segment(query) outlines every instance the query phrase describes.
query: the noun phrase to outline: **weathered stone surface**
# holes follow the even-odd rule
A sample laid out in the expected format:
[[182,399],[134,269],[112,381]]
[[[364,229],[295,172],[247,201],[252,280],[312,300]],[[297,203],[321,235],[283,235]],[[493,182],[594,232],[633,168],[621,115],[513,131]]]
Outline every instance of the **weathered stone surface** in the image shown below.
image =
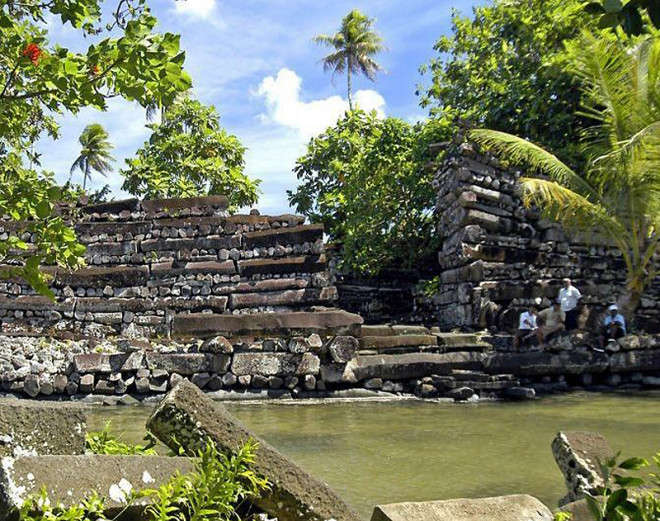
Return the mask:
[[115,287],[119,287],[140,286],[145,285],[149,277],[149,269],[145,266],[135,267],[120,266],[116,267],[88,267],[73,271],[58,270],[54,281],[56,285],[84,286],[94,288],[102,288],[108,285]]
[[314,242],[323,238],[324,225],[320,224],[312,224],[281,229],[274,229],[262,231],[249,232],[245,234],[245,245],[247,249],[293,244],[308,242]]
[[150,352],[146,354],[147,363],[147,367],[152,370],[163,370],[169,373],[176,373],[180,375],[193,375],[194,373],[211,372],[210,357],[202,353],[160,353]]
[[271,491],[264,497],[256,500],[257,506],[280,521],[298,521],[302,519],[313,521],[322,521],[333,519],[340,521],[357,521],[360,517],[334,491],[298,466],[252,432],[228,413],[225,408],[214,402],[190,383],[182,382],[168,394],[147,422],[147,427],[165,444],[179,443],[191,451],[203,445],[206,439],[212,439],[222,450],[231,451],[249,439],[255,439],[260,443],[254,467],[256,471],[267,478],[271,485]]
[[224,336],[217,336],[204,341],[199,351],[213,353],[230,354],[234,351],[232,343],[227,340]]
[[405,334],[407,335],[389,336],[363,336],[360,340],[360,346],[365,349],[382,349],[409,346],[426,346],[437,345],[437,337],[433,335],[413,334]]
[[585,373],[603,373],[609,368],[609,358],[606,354],[592,351],[571,351],[554,354],[544,352],[508,353],[495,353],[484,359],[485,371],[491,374],[507,373],[519,376],[545,376],[567,374],[579,375]]
[[209,207],[213,207],[219,211],[226,211],[229,205],[229,201],[227,197],[223,195],[213,195],[200,197],[180,198],[158,199],[147,199],[140,202],[140,208],[148,214],[166,213],[169,215],[176,215],[178,211],[195,207],[200,208]]
[[587,432],[559,432],[552,443],[553,455],[564,477],[568,492],[566,496],[560,501],[560,506],[581,499],[588,493],[593,493],[596,487],[601,486],[605,481],[599,464],[611,459],[614,454],[606,439],[599,434]]
[[318,256],[310,256],[290,257],[279,259],[258,259],[239,261],[237,266],[242,277],[251,277],[258,274],[274,274],[307,273],[314,273],[325,270],[327,265],[327,261],[324,255]]
[[227,337],[245,335],[255,335],[261,333],[289,333],[293,330],[310,332],[343,331],[349,334],[358,329],[362,322],[361,316],[341,311],[334,310],[330,311],[277,313],[264,313],[245,315],[219,315],[199,314],[179,315],[174,317],[173,326],[174,334],[185,336],[207,337],[221,334]]
[[372,378],[381,378],[385,380],[400,380],[418,378],[434,374],[449,374],[454,369],[482,370],[484,357],[481,353],[471,352],[457,352],[444,354],[420,353],[397,355],[369,355],[365,356],[359,355],[346,366],[346,373],[352,374],[356,381]]
[[648,371],[660,371],[660,349],[655,349],[651,350],[640,350],[619,352],[610,356],[610,366],[612,372],[625,372]]
[[74,365],[76,372],[82,374],[91,373],[89,374],[100,373],[110,373],[112,370],[108,355],[100,353],[89,353],[87,354],[82,354],[74,355]]
[[81,210],[83,214],[103,214],[105,213],[118,214],[123,211],[134,212],[138,210],[140,205],[138,199],[133,198],[130,199],[115,201],[83,206]]
[[528,495],[513,495],[475,499],[456,499],[437,501],[399,503],[376,506],[370,521],[553,521],[553,516],[550,510],[536,498]]
[[251,375],[272,376],[293,374],[301,361],[301,355],[287,353],[283,353],[263,352],[265,353],[236,353],[233,358],[231,369],[236,376]]
[[[66,507],[77,504],[88,496],[91,490],[106,498],[107,515],[115,516],[126,506],[121,500],[121,490],[119,483],[127,482],[134,492],[154,488],[166,483],[173,474],[178,471],[185,474],[193,469],[192,463],[187,458],[173,457],[116,456],[112,455],[83,455],[69,456],[47,455],[43,456],[4,457],[0,462],[0,520],[12,519],[11,510],[20,507],[28,495],[39,493],[42,488],[46,488],[52,504],[61,504]],[[136,505],[128,514],[128,519],[138,520],[145,505]]]
[[357,339],[351,336],[336,336],[331,342],[328,349],[332,359],[337,363],[346,363],[355,358],[356,353],[359,346]]
[[59,454],[63,455],[72,454],[83,454],[85,450],[86,412],[83,406],[43,402],[31,402],[5,399],[0,402],[0,456],[9,456],[17,454]]

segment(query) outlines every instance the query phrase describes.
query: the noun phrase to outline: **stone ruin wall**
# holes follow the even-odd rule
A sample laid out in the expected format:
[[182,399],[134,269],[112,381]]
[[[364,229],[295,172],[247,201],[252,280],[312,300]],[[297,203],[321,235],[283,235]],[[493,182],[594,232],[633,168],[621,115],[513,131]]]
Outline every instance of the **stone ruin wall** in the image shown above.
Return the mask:
[[[227,215],[228,201],[223,195],[200,198],[139,201],[134,199],[81,207],[74,224],[79,239],[87,248],[87,267],[74,272],[53,268],[46,268],[54,277],[52,283],[56,301],[35,294],[26,283],[16,280],[0,281],[0,317],[3,333],[55,334],[66,331],[89,336],[119,335],[138,337],[176,334],[177,323],[185,326],[187,314],[238,314],[285,311],[305,311],[317,306],[331,306],[338,296],[327,270],[322,226],[305,224],[302,216]],[[15,222],[0,223],[0,239],[5,240]]]
[[[443,246],[438,255],[440,274],[437,294],[431,299],[421,296],[416,299],[416,318],[436,323],[445,328],[457,327],[478,328],[493,326],[510,329],[516,327],[518,314],[538,297],[542,297],[544,307],[557,297],[563,277],[570,277],[583,294],[582,303],[586,305],[581,320],[591,325],[609,303],[614,302],[624,289],[626,272],[624,261],[615,249],[602,245],[591,245],[574,237],[569,238],[561,226],[541,219],[537,210],[524,208],[519,195],[517,181],[523,173],[503,166],[495,157],[480,154],[468,143],[455,145],[437,171],[434,182],[438,191],[437,206],[439,231],[443,239]],[[656,278],[651,287],[646,291],[635,319],[636,325],[649,332],[660,332],[660,280]]]

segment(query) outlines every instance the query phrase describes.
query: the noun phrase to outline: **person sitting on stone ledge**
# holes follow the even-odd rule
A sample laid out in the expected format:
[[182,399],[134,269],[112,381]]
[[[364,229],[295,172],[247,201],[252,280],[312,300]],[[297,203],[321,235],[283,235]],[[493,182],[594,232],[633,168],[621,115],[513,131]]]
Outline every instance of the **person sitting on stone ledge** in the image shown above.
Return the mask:
[[558,299],[549,307],[543,310],[538,314],[539,328],[537,332],[538,341],[541,347],[544,347],[544,342],[557,333],[563,331],[565,328],[566,313],[561,309],[561,303]]
[[559,291],[558,299],[561,304],[561,309],[565,314],[565,330],[570,331],[578,328],[578,318],[579,314],[578,303],[582,296],[579,290],[574,286],[573,286],[570,278],[565,278],[563,281],[564,287]]
[[626,329],[625,318],[618,312],[618,308],[616,304],[611,304],[608,309],[609,313],[604,319],[602,329],[601,327],[600,344],[601,348],[604,348],[606,343],[612,340],[616,340],[625,336],[626,334]]
[[537,306],[533,305],[526,311],[520,314],[519,327],[514,337],[513,343],[513,347],[517,350],[521,343],[526,346],[534,337],[538,338],[537,315]]

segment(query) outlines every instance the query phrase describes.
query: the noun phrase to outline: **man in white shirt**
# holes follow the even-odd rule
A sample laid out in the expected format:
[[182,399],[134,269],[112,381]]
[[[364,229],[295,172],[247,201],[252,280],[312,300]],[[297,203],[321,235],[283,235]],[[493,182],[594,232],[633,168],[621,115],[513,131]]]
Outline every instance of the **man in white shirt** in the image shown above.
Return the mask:
[[560,290],[558,298],[561,305],[561,310],[566,314],[565,325],[566,330],[569,331],[577,328],[578,316],[579,314],[578,303],[582,296],[580,291],[573,285],[570,278],[563,279],[564,287]]
[[517,350],[521,342],[525,343],[530,339],[537,336],[538,327],[537,326],[537,316],[536,314],[537,310],[536,306],[531,306],[528,311],[521,313],[519,321],[519,327],[514,338],[513,345]]
[[618,308],[616,304],[614,304],[608,307],[608,314],[604,319],[600,337],[600,344],[602,348],[610,340],[615,340],[624,337],[626,334],[626,329],[625,318],[618,312]]

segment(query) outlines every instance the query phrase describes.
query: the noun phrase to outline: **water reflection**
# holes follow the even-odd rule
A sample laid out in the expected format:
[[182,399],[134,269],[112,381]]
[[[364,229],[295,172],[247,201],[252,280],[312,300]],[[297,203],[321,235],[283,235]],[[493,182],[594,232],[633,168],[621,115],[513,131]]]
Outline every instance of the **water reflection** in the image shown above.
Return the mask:
[[[660,449],[660,393],[618,394],[573,393],[522,403],[484,403],[477,405],[459,405],[416,402],[371,402],[291,405],[267,404],[226,404],[227,408],[264,438],[318,477],[324,479],[365,515],[369,515],[374,504],[382,503],[522,493],[533,494],[553,508],[565,491],[563,481],[551,455],[550,444],[557,430],[594,430],[606,436],[614,448],[628,455],[650,456]],[[106,420],[112,420],[113,430],[124,431],[126,440],[138,441],[144,433],[144,422],[150,410],[146,408],[99,408],[92,413],[90,428],[100,428]]]

